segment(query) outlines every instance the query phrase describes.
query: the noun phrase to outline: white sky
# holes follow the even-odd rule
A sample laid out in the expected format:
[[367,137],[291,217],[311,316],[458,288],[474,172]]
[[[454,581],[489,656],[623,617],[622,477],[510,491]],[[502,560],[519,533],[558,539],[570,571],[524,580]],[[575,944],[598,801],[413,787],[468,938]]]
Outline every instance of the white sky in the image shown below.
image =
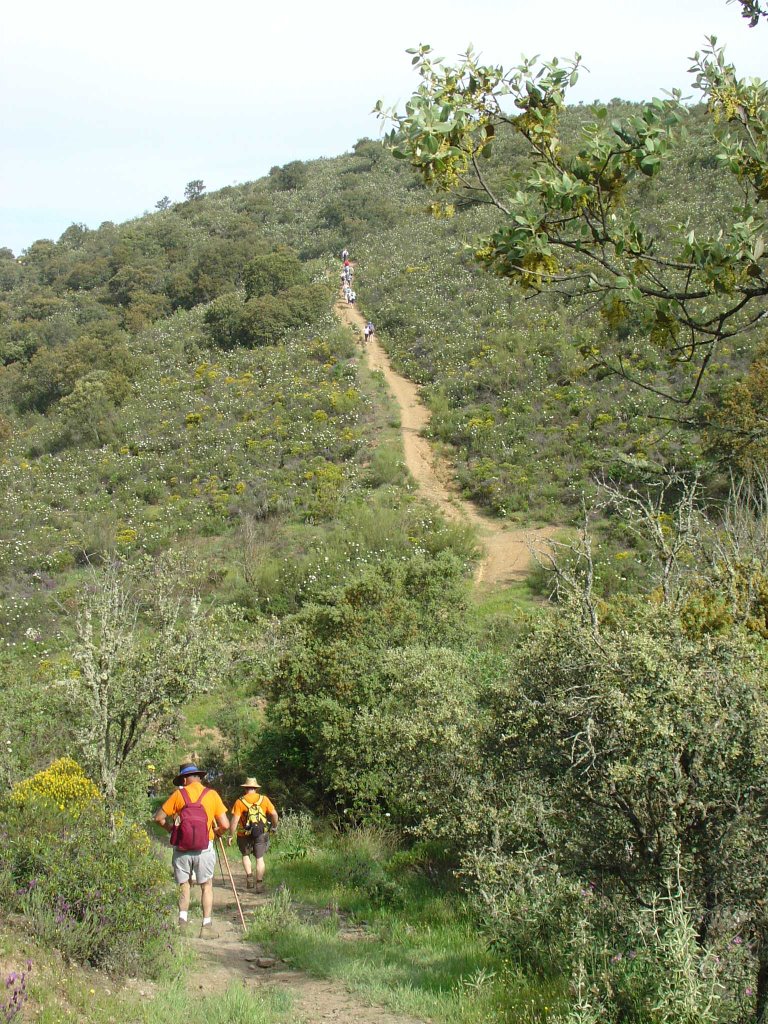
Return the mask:
[[489,62],[515,64],[521,55],[568,56],[579,50],[590,70],[573,93],[573,100],[648,98],[676,85],[689,93],[688,57],[703,45],[705,35],[716,34],[741,75],[768,78],[768,23],[750,30],[737,8],[719,0],[386,0],[377,4],[359,0],[249,0],[139,0],[113,4],[100,0],[29,0],[5,5],[0,30],[0,242],[18,253],[38,237],[56,238],[73,221],[95,227],[105,220],[121,221],[150,210],[162,195],[180,201],[187,181],[200,177],[210,190],[263,176],[272,165],[346,152],[362,136],[378,137],[379,124],[369,111],[380,96],[388,103],[405,99],[418,82],[404,49],[425,41],[449,59],[472,43]]

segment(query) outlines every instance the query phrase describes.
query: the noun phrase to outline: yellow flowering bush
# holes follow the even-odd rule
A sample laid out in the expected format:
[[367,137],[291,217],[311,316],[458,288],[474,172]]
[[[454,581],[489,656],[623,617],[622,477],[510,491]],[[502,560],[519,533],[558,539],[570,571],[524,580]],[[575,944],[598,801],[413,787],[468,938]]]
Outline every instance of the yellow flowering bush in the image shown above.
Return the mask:
[[100,798],[99,790],[77,762],[70,758],[64,757],[56,760],[49,767],[18,783],[11,789],[10,798],[15,805],[22,807],[34,799],[45,799],[54,801],[60,809],[77,813]]

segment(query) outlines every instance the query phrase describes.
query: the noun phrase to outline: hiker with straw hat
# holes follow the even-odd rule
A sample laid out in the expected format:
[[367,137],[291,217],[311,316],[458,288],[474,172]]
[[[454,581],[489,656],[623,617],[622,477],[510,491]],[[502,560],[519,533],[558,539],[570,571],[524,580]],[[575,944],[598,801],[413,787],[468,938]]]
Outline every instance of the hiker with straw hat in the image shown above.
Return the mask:
[[[264,858],[270,842],[269,830],[277,827],[279,818],[275,807],[267,796],[258,792],[261,787],[255,777],[247,777],[240,787],[244,794],[234,802],[231,810],[228,841],[230,846],[235,836],[242,859],[247,888],[260,892],[264,891],[265,862]],[[251,854],[255,855],[255,878],[252,869]]]
[[179,925],[183,928],[188,924],[191,884],[200,885],[203,918],[200,938],[212,937],[213,878],[216,861],[213,836],[224,833],[230,825],[225,805],[219,794],[202,783],[206,771],[190,761],[181,765],[173,784],[178,787],[157,812],[154,820],[170,834],[174,849],[172,862],[175,879],[179,887]]

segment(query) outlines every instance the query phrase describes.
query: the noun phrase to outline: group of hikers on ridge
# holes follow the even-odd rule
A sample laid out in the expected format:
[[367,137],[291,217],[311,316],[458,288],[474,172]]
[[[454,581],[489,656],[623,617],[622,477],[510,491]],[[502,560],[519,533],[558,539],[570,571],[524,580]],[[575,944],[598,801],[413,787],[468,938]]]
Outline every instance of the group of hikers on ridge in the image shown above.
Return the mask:
[[[341,279],[342,291],[345,299],[349,305],[354,305],[357,297],[355,292],[352,287],[352,281],[354,274],[354,268],[351,262],[349,252],[345,247],[341,253],[342,264]],[[364,330],[364,339],[366,342],[374,335],[374,326],[370,320],[366,324]]]
[[270,841],[270,832],[277,828],[279,820],[278,813],[269,798],[258,790],[262,789],[256,778],[249,776],[239,785],[242,793],[228,811],[218,792],[204,785],[206,771],[190,761],[181,765],[173,784],[177,787],[156,813],[154,821],[168,832],[173,848],[172,866],[175,880],[179,888],[179,928],[187,927],[192,885],[200,885],[203,917],[200,938],[215,936],[212,926],[213,896],[213,879],[216,863],[215,841],[226,835],[229,846],[236,840],[245,872],[247,889],[264,892],[265,857]]

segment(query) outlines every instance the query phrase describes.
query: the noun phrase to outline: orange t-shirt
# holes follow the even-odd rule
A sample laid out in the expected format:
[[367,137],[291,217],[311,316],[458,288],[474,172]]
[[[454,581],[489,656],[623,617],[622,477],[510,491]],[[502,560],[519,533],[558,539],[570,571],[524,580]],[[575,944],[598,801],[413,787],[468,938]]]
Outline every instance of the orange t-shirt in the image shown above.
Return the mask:
[[270,800],[266,795],[255,793],[246,793],[234,803],[231,811],[232,819],[239,815],[240,819],[238,823],[238,835],[245,835],[245,822],[247,821],[248,807],[260,799],[262,800],[261,807],[265,815],[276,814],[276,809]]
[[[226,808],[220,796],[215,790],[209,789],[200,802],[206,811],[209,831],[209,840],[214,839],[214,831],[213,826],[215,818],[226,813]],[[162,806],[162,810],[168,818],[177,815],[186,805],[180,789],[177,789],[165,802]],[[199,782],[195,781],[184,786],[192,803],[197,801],[205,787]]]

